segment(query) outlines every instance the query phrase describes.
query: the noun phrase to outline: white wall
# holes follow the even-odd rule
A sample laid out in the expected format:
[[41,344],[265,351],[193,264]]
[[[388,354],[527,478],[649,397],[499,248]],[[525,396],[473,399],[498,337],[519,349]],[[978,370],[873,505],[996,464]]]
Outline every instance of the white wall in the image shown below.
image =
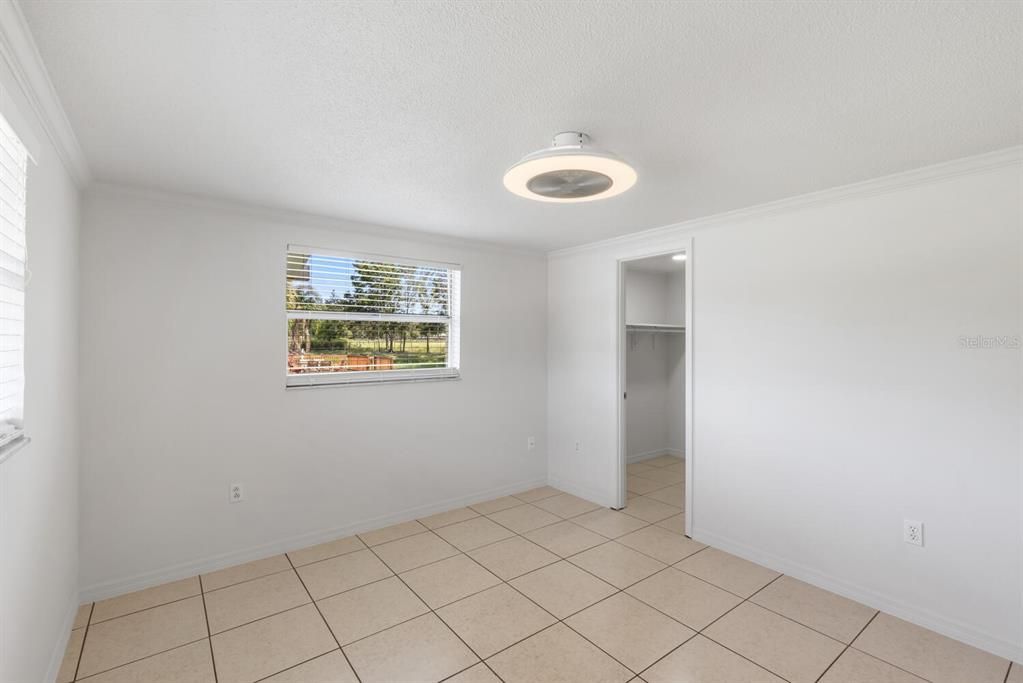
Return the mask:
[[[82,268],[83,445],[82,580],[86,596],[105,595],[416,516],[546,481],[545,257],[380,228],[103,187],[87,193],[83,211]],[[283,300],[286,246],[290,243],[462,264],[461,381],[284,390],[286,342]],[[228,485],[244,483],[246,501],[228,505]],[[536,436],[537,449],[527,453],[527,436]]]
[[626,453],[630,462],[664,455],[670,448],[671,429],[669,425],[669,369],[671,361],[667,355],[671,347],[668,342],[669,335],[646,332],[628,332],[627,337],[626,362],[626,388],[628,397],[626,403]]
[[669,290],[669,277],[667,273],[645,271],[626,268],[626,320],[628,324],[668,324],[674,312],[671,305],[672,301]]
[[[846,189],[550,255],[549,267],[549,440],[551,481],[610,505],[614,500],[616,443],[616,259],[676,249],[692,235],[693,321],[688,340],[694,347],[693,536],[1006,656],[1023,659],[1021,592],[1021,362],[1019,349],[964,350],[959,341],[965,335],[1021,335],[1021,169],[1019,148]],[[902,518],[924,521],[927,546],[919,548],[901,542]]]
[[27,190],[27,225],[28,265],[32,274],[26,290],[26,386],[24,424],[30,443],[0,465],[0,681],[43,681],[55,674],[78,599],[78,431],[77,410],[78,362],[78,191],[6,63],[0,60],[0,109],[9,118],[20,117],[19,135],[33,137],[37,164],[29,163]]

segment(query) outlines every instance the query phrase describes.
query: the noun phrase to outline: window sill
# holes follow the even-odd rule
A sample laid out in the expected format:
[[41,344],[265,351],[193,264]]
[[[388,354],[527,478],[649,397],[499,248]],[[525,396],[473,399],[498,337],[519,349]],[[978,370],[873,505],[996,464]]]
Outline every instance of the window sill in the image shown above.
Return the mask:
[[416,383],[461,380],[461,375],[457,369],[448,369],[443,371],[433,372],[402,372],[398,371],[388,372],[356,372],[286,375],[286,390],[311,389],[333,387],[344,387],[368,385]]
[[22,436],[0,447],[0,464],[2,464],[12,457],[30,443],[31,439],[25,436]]

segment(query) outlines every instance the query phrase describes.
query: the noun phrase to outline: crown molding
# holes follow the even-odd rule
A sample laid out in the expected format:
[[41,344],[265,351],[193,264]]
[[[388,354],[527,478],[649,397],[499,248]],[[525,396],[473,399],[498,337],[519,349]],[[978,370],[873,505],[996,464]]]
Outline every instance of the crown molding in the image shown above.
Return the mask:
[[0,52],[8,64],[40,124],[52,142],[62,162],[78,187],[85,187],[91,181],[91,174],[83,152],[72,127],[62,106],[17,0],[1,0],[0,5]]
[[134,199],[180,206],[198,210],[224,213],[230,215],[247,217],[264,223],[289,225],[321,229],[342,230],[350,233],[370,235],[383,238],[404,240],[437,246],[463,249],[486,253],[496,253],[534,259],[543,259],[547,256],[543,249],[535,249],[439,233],[420,231],[398,226],[378,224],[263,205],[213,196],[105,181],[97,181],[89,184],[85,197],[109,197],[121,199]]
[[581,245],[550,251],[547,258],[554,259],[615,247],[624,247],[651,240],[679,235],[739,221],[767,217],[781,213],[898,191],[912,187],[938,182],[954,177],[991,171],[1010,166],[1023,164],[1023,144],[999,150],[927,166],[860,182],[836,187],[713,215],[680,222]]

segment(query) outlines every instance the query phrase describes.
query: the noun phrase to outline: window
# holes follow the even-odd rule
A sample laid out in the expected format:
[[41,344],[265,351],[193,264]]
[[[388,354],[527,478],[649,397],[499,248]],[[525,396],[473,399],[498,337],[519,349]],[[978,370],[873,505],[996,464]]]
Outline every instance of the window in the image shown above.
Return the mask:
[[376,257],[337,254],[325,251],[291,246],[288,251],[286,285],[287,333],[287,386],[457,378],[459,362],[459,269],[455,266]]
[[24,363],[24,338],[26,265],[26,245],[25,224],[26,202],[27,150],[5,119],[0,116],[0,448],[23,435]]

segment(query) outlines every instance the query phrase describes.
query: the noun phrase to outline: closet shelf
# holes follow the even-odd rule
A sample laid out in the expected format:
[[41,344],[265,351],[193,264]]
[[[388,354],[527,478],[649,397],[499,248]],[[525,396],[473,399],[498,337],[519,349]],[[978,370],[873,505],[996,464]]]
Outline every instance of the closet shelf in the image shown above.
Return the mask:
[[686,328],[682,325],[662,324],[652,323],[626,323],[626,331],[641,331],[656,332],[679,333],[684,333]]

